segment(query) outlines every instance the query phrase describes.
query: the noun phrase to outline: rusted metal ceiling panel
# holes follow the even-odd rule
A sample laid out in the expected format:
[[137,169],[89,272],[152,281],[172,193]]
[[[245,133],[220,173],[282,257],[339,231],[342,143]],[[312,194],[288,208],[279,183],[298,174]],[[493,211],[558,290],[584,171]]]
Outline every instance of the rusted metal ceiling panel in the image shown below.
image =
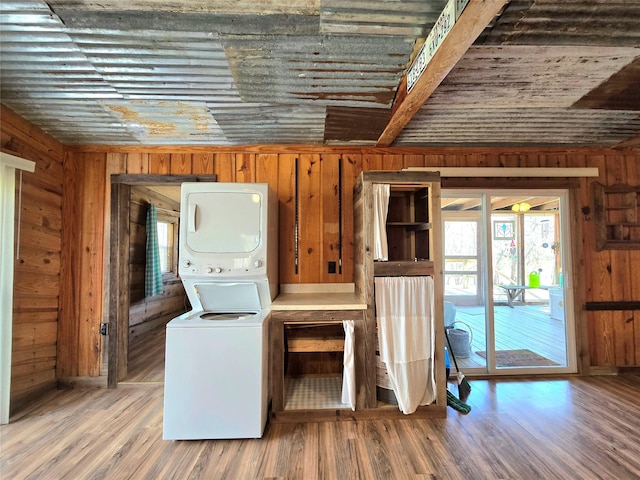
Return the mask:
[[119,144],[136,144],[141,143],[113,113],[106,110],[96,101],[85,101],[80,104],[75,100],[53,99],[45,102],[28,99],[22,100],[3,101],[8,107],[17,112],[64,144],[98,144],[102,143]]
[[318,33],[318,16],[288,15],[246,15],[203,13],[179,13],[164,11],[78,11],[59,8],[54,10],[69,28],[88,29],[99,29],[112,25],[117,25],[119,29],[125,32],[132,30],[148,30],[182,32],[213,32],[221,34],[236,34],[243,33],[267,35],[309,35]]
[[[0,0],[0,95],[4,104],[66,144],[366,144],[375,141],[374,131],[383,127],[403,72],[446,0],[143,0]],[[463,144],[572,144],[608,145],[638,136],[639,97],[640,0],[514,0],[453,70],[399,138],[398,145]]]
[[581,146],[590,145],[613,146],[623,140],[640,134],[640,118],[636,112],[622,112],[618,111],[536,108],[492,109],[453,109],[444,107],[422,108],[410,124],[406,127],[396,141],[396,145],[427,146],[452,145],[574,145]]
[[404,37],[319,36],[271,37],[242,35],[238,37],[227,37],[223,39],[227,57],[243,101],[254,103],[277,103],[290,104],[296,102],[304,104],[319,103],[323,105],[338,104],[344,106],[390,106],[404,67],[408,61],[413,42]]
[[186,0],[131,0],[127,1],[121,0],[52,0],[48,3],[54,8],[65,8],[80,11],[141,11],[146,12],[163,11],[175,13],[204,13],[227,14],[244,14],[261,15],[276,14],[303,15],[318,14],[320,0]]
[[325,114],[325,108],[321,106],[278,105],[252,104],[245,103],[230,105],[210,105],[210,108],[228,140],[233,144],[301,144],[323,144]]
[[573,105],[574,108],[588,108],[618,110],[634,110],[640,112],[640,55],[635,60],[622,68],[599,86],[588,93]]
[[636,46],[640,45],[640,2],[633,0],[511,0],[500,19],[492,29],[486,31],[480,41],[489,44],[554,45],[564,45]]
[[112,102],[108,101],[101,102],[104,108],[117,116],[137,140],[153,144],[213,143],[226,144],[226,139],[204,102],[136,100]]
[[337,142],[355,144],[353,143],[368,144],[376,141],[388,123],[390,116],[390,109],[338,107],[332,106],[327,108],[324,139],[329,143]]
[[412,37],[426,37],[448,0],[400,0],[379,2],[367,0],[322,0],[320,12],[320,31],[324,33],[384,35],[398,35]]
[[610,47],[536,46],[475,46],[470,49],[442,83],[423,108],[445,105],[451,108],[470,108],[559,107],[569,107],[584,95],[604,82],[615,72],[632,62],[640,55],[640,48],[623,47],[617,48]]

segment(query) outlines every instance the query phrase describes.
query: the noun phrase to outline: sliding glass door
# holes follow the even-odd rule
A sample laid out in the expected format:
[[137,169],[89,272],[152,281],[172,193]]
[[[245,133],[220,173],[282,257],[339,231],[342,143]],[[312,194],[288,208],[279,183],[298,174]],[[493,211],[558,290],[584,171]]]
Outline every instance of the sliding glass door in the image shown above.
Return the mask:
[[[567,193],[563,191],[546,192],[542,195],[517,190],[477,192],[443,191],[442,205],[444,240],[444,266],[445,300],[449,314],[449,333],[450,347],[464,372],[490,374],[575,372],[575,357],[573,320],[568,307],[572,302],[567,287],[570,281],[565,272],[570,272],[567,252],[569,243],[565,221],[567,206]],[[452,308],[456,316],[451,317]]]

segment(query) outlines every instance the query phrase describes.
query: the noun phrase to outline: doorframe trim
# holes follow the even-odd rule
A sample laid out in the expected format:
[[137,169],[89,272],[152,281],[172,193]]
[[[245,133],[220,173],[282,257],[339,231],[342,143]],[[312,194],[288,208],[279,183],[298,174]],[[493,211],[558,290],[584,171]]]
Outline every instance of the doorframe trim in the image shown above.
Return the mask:
[[127,377],[128,369],[128,332],[130,295],[129,262],[130,240],[129,220],[131,188],[135,186],[156,186],[179,185],[185,182],[217,182],[217,175],[167,175],[145,174],[113,174],[110,179],[111,183],[110,224],[111,232],[109,250],[109,264],[108,325],[108,335],[107,388],[116,388],[119,381]]

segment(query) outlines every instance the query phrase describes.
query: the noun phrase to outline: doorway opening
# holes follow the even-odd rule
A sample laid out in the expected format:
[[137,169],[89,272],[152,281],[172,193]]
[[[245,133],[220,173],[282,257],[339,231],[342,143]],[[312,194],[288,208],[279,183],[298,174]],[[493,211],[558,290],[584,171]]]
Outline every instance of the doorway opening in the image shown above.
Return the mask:
[[442,201],[445,301],[452,313],[446,321],[454,355],[465,373],[475,374],[568,373],[576,371],[574,325],[571,306],[570,276],[570,236],[568,226],[568,192],[564,190],[545,191],[544,195],[518,190],[472,191],[442,190]]
[[[150,175],[146,174],[134,175],[122,174],[111,176],[111,197],[109,262],[108,329],[108,336],[104,337],[106,345],[102,348],[106,350],[107,384],[109,388],[114,388],[128,376],[129,344],[129,326],[132,283],[131,281],[130,256],[132,237],[136,232],[130,232],[131,202],[131,191],[139,186],[165,190],[170,187],[178,190],[183,182],[209,182],[216,181],[216,175]],[[134,344],[134,351],[145,351],[144,347]]]

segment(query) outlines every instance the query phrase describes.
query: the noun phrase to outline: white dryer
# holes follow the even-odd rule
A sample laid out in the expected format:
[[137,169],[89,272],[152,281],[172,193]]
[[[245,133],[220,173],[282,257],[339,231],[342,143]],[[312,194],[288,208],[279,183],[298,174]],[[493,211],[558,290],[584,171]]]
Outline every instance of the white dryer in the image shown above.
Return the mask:
[[247,438],[258,438],[262,436],[266,423],[268,410],[268,329],[271,302],[277,294],[277,201],[267,184],[185,183],[182,187],[179,272],[193,309],[167,323],[165,370],[163,438],[170,440]]

